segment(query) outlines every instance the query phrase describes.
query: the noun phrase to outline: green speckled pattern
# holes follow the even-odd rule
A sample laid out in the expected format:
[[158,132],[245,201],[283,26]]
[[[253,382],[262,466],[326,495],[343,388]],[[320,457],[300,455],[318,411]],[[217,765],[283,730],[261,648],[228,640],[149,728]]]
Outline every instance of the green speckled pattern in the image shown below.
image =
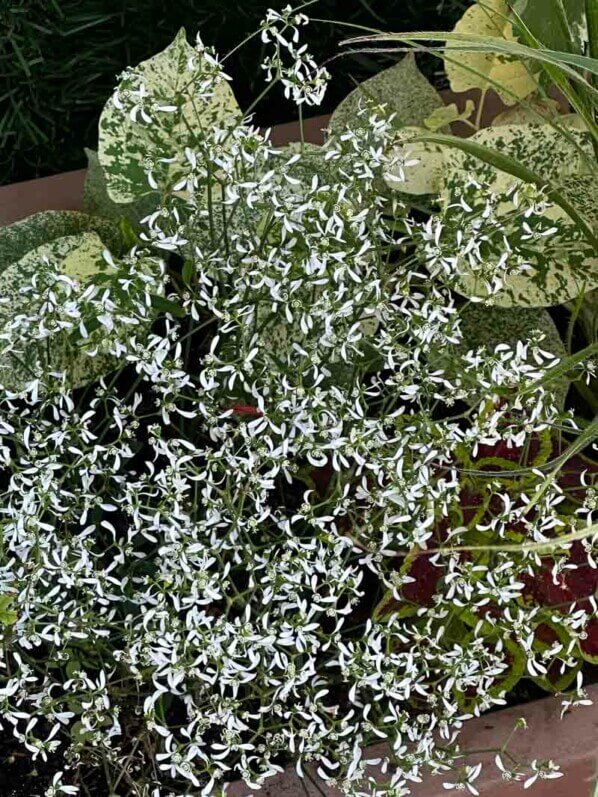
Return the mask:
[[[559,131],[546,124],[512,124],[503,126],[484,128],[473,135],[470,140],[498,151],[515,159],[548,181],[561,182],[568,177],[581,175],[585,169],[583,155]],[[492,190],[498,193],[505,190],[516,182],[516,178],[489,165],[457,148],[452,148],[446,152],[446,176],[445,181],[450,190],[452,185],[457,185],[472,175],[488,181]],[[583,131],[571,129],[570,133],[582,149],[591,157],[593,153],[590,134]]]
[[[493,304],[504,307],[514,306],[545,307],[563,303],[598,286],[598,259],[576,225],[560,207],[552,204],[545,213],[545,220],[554,222],[557,233],[530,245],[524,254],[533,270],[505,278],[505,288],[493,297]],[[596,180],[594,176],[583,174],[585,163],[581,153],[557,131],[548,125],[520,124],[485,129],[475,134],[473,140],[512,157],[560,189],[591,223],[595,223]],[[486,190],[500,196],[521,181],[460,150],[452,149],[445,152],[445,175],[442,196],[445,216],[466,213],[456,205],[468,193],[467,183],[473,178],[484,185]],[[485,286],[472,274],[468,276],[466,264],[461,263],[462,276],[456,287],[463,295],[483,297],[487,296]],[[570,133],[590,158],[593,152],[589,134],[585,131],[570,129]],[[505,194],[505,201],[499,206],[498,219],[515,213],[514,205]]]
[[434,110],[443,106],[442,98],[419,70],[412,55],[407,55],[397,64],[382,71],[373,77],[363,82],[342,101],[333,113],[329,123],[329,134],[339,134],[349,127],[356,127],[365,125],[365,118],[358,117],[358,112],[368,101],[376,105],[384,104],[396,114],[395,123],[397,127],[406,126],[420,126]]
[[[181,30],[166,49],[126,73],[111,99],[107,103],[100,118],[98,156],[104,170],[109,197],[115,202],[127,204],[152,191],[146,174],[149,168],[161,192],[168,190],[180,174],[185,146],[193,146],[193,130],[211,127],[241,115],[230,85],[225,80],[218,83],[209,98],[200,95],[199,83],[206,78],[202,66],[202,55],[187,43],[185,31]],[[131,115],[137,106],[142,106],[152,122],[144,121],[140,111],[133,122]],[[138,91],[144,92],[147,96],[139,98]],[[175,159],[167,164],[162,159]]]
[[109,196],[104,172],[98,158],[97,152],[87,149],[85,150],[88,160],[88,169],[84,186],[84,199],[83,206],[86,212],[93,215],[118,222],[123,217],[129,221],[134,229],[138,231],[141,229],[140,220],[151,214],[157,207],[160,195],[156,192],[152,192],[140,197],[137,201],[125,204],[116,203]]
[[101,239],[107,248],[116,253],[120,251],[122,245],[118,226],[100,218],[76,211],[57,211],[53,210],[38,213],[5,227],[0,227],[0,272],[22,258],[30,251],[59,238],[77,235],[87,232],[95,232]]
[[[37,247],[6,268],[0,276],[0,295],[5,299],[0,305],[0,328],[19,316],[36,316],[39,306],[39,299],[33,300],[23,289],[34,277],[38,277],[41,288],[55,265],[59,267],[59,271],[83,282],[108,267],[102,255],[106,247],[97,234],[93,233],[82,234],[63,237]],[[74,386],[84,384],[106,371],[106,358],[87,358],[82,351],[76,351],[69,347],[63,334],[33,343],[24,340],[22,350],[0,354],[0,380],[6,387],[16,390],[47,368],[68,369],[72,376]],[[96,346],[98,337],[92,334],[89,339],[89,345]],[[48,362],[48,350],[51,356]]]
[[[500,343],[515,347],[518,341],[528,342],[531,333],[536,330],[544,333],[545,337],[540,347],[560,358],[566,357],[566,351],[556,326],[547,310],[540,308],[504,308],[488,306],[476,303],[465,306],[460,313],[463,342],[459,349],[461,353],[484,346],[492,352]],[[550,389],[556,394],[559,406],[563,407],[568,390],[568,381],[563,378],[550,385]]]

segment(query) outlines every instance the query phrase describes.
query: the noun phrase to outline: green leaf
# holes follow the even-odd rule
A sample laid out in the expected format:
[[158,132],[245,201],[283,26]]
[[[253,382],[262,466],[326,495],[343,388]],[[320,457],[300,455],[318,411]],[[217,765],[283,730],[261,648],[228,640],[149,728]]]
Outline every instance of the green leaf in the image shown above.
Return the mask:
[[[506,104],[511,104],[518,98],[525,98],[537,88],[537,81],[529,65],[515,58],[507,58],[496,53],[480,52],[463,52],[449,40],[445,49],[445,68],[452,90],[456,92],[461,92],[476,88],[482,89],[495,88]],[[512,25],[508,20],[509,9],[506,0],[485,0],[468,8],[456,26],[453,33],[457,35],[473,35],[502,38],[506,41],[515,41]],[[502,87],[496,89],[497,83]]]
[[159,192],[151,192],[130,203],[120,204],[113,201],[109,195],[104,171],[99,161],[97,152],[89,149],[85,149],[88,160],[88,168],[84,188],[84,196],[83,205],[86,212],[93,215],[116,221],[125,218],[130,223],[132,228],[137,231],[141,230],[140,220],[154,212],[159,203]]
[[554,656],[549,666],[547,675],[530,676],[532,680],[548,692],[559,693],[563,692],[569,688],[574,680],[582,664],[580,659],[571,666],[567,666],[566,662],[572,658],[565,652],[571,648],[571,636],[561,624],[545,618],[536,628],[533,649],[535,653],[542,654],[553,648],[555,643],[562,645],[562,650]]
[[547,48],[559,51],[569,51],[573,47],[576,52],[582,52],[583,29],[585,21],[584,0],[514,0],[513,9],[519,16],[533,35],[537,39]]
[[224,78],[217,80],[209,98],[202,86],[212,69],[203,54],[188,44],[183,28],[171,44],[163,51],[126,72],[102,113],[99,125],[99,161],[104,169],[109,197],[117,203],[129,203],[153,190],[147,178],[149,171],[161,193],[169,191],[186,169],[185,147],[194,147],[194,130],[228,124],[240,118],[240,111],[228,82]]
[[[108,266],[102,255],[106,247],[96,233],[83,233],[78,235],[63,237],[33,249],[18,261],[8,266],[0,276],[0,295],[8,300],[0,305],[0,328],[3,328],[18,316],[36,314],[43,299],[30,299],[30,292],[22,290],[35,275],[41,288],[55,265],[63,275],[85,282]],[[73,386],[84,384],[98,375],[98,368],[102,373],[106,365],[105,357],[86,357],[82,352],[78,358],[65,345],[65,337],[59,334],[42,341],[36,339],[23,339],[20,347],[14,346],[0,354],[0,382],[6,388],[18,391],[30,380],[40,376],[49,369],[67,370],[71,377]],[[98,341],[90,336],[89,345],[96,345]]]
[[347,128],[364,127],[367,117],[359,117],[358,112],[369,103],[375,105],[385,105],[392,112],[396,114],[395,121],[396,126],[420,126],[435,109],[444,107],[441,97],[418,69],[413,55],[409,54],[397,64],[380,72],[362,83],[341,102],[332,115],[328,129],[331,135],[342,134]]
[[8,226],[0,227],[0,272],[32,250],[40,246],[51,242],[58,238],[89,232],[95,232],[110,250],[118,253],[122,247],[122,243],[117,226],[105,220],[75,211],[42,211]]
[[75,674],[83,669],[81,662],[78,658],[71,657],[67,663],[65,670],[67,678],[71,678],[75,677]]
[[157,295],[152,295],[151,298],[152,307],[159,312],[168,313],[174,317],[179,318],[183,318],[186,314],[184,309],[181,305],[174,301],[165,297]]
[[193,278],[196,272],[195,266],[192,260],[189,259],[184,261],[181,274],[182,278],[183,284],[190,287]]
[[14,601],[14,596],[5,594],[0,596],[0,626],[9,626],[14,624],[18,618],[18,613],[11,608]]
[[126,217],[122,217],[119,222],[119,228],[125,247],[130,250],[141,242],[131,224]]
[[585,9],[588,32],[589,55],[594,59],[598,59],[598,2],[595,0],[585,0]]
[[70,733],[72,741],[75,744],[83,745],[87,742],[93,740],[94,736],[93,731],[87,730],[81,721],[75,721],[70,728]]
[[[593,343],[598,342],[598,290],[594,290],[585,295],[581,306],[577,320],[581,327],[588,343]],[[572,303],[568,306],[573,309],[574,303]]]
[[[467,213],[460,204],[463,199],[469,207],[479,194],[471,178],[483,185],[486,195],[505,196],[496,211],[496,218],[504,222],[504,234],[508,237],[523,228],[507,191],[520,182],[532,183],[539,187],[548,186],[547,195],[555,204],[548,207],[543,217],[557,229],[556,233],[539,241],[522,243],[520,248],[526,262],[532,266],[531,271],[506,277],[504,288],[492,298],[492,303],[503,307],[514,306],[540,307],[560,304],[598,286],[598,261],[595,256],[596,240],[593,223],[585,216],[592,205],[596,186],[594,176],[579,174],[585,160],[577,148],[548,125],[514,125],[482,130],[466,141],[454,141],[455,149],[445,155],[446,172],[442,197],[444,222],[453,229]],[[462,275],[455,288],[465,295],[484,299],[488,297],[485,281],[462,262],[460,266]],[[588,151],[591,145],[588,133],[570,130],[578,144]],[[489,258],[498,259],[504,250],[489,243]],[[447,142],[450,137],[435,135],[431,140]]]
[[[489,306],[476,303],[468,303],[460,312],[461,331],[463,336],[462,344],[458,346],[454,352],[449,351],[445,353],[447,361],[445,371],[450,375],[451,367],[457,376],[461,370],[459,355],[483,346],[493,353],[499,344],[506,344],[514,349],[519,341],[527,342],[534,331],[542,332],[545,338],[540,345],[541,349],[551,353],[560,359],[566,357],[566,350],[556,326],[549,313],[544,308],[505,308]],[[558,406],[564,407],[569,385],[569,381],[565,376],[548,385],[554,393]],[[477,400],[485,397],[482,390]],[[530,350],[530,361],[533,362],[533,354]]]

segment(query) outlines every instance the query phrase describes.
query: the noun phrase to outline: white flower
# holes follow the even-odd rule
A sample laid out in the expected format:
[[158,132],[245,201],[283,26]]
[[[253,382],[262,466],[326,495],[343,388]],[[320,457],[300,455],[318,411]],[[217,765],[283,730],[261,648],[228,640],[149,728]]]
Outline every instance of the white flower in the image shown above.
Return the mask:
[[62,780],[63,772],[57,772],[53,777],[51,785],[45,790],[45,797],[57,797],[61,794],[72,795],[79,794],[79,790],[77,786],[63,785]]
[[458,780],[454,782],[443,782],[443,788],[447,790],[465,790],[474,795],[479,795],[479,792],[473,784],[480,774],[482,769],[482,763],[474,766],[465,766],[461,768]]
[[531,775],[524,781],[524,789],[530,788],[537,780],[553,779],[562,777],[564,773],[560,772],[558,766],[550,760],[533,760],[531,763]]

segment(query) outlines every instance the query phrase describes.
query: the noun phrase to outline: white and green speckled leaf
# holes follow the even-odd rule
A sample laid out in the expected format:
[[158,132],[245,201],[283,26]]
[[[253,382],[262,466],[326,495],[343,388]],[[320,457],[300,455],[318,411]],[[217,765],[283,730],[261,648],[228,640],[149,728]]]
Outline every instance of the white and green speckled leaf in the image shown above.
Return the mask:
[[594,174],[580,174],[566,177],[559,185],[559,189],[566,199],[575,204],[576,208],[584,217],[594,231],[598,231],[598,177]]
[[[461,92],[475,88],[497,90],[505,104],[510,105],[532,93],[537,87],[537,81],[529,66],[516,59],[510,58],[502,54],[464,51],[459,43],[453,43],[449,41],[445,48],[445,67],[452,91]],[[507,40],[515,40],[512,24],[508,21],[509,9],[506,0],[481,0],[466,10],[454,29],[454,33],[503,38]],[[498,88],[495,84],[498,84],[504,88]]]
[[97,152],[87,149],[85,150],[88,160],[88,168],[84,188],[83,206],[85,211],[93,216],[100,217],[118,222],[123,217],[127,219],[135,230],[139,231],[141,227],[140,220],[151,214],[159,204],[159,192],[151,192],[130,203],[122,204],[114,202],[109,196],[104,171],[99,161]]
[[[89,278],[107,268],[103,253],[106,248],[103,242],[95,232],[82,234],[63,237],[37,247],[6,268],[0,276],[0,328],[4,327],[18,316],[34,316],[38,311],[39,299],[32,300],[26,288],[36,276],[42,279],[57,267],[61,273],[85,283]],[[68,370],[73,377],[73,386],[86,383],[106,371],[106,358],[87,358],[82,351],[77,353],[65,345],[63,336],[52,337],[36,342],[24,340],[22,348],[17,351],[14,347],[0,354],[0,383],[11,390],[19,390],[30,380],[41,375],[48,369]],[[90,346],[98,343],[91,335],[89,340]]]
[[[515,347],[518,341],[527,342],[533,332],[539,331],[545,336],[539,348],[561,358],[566,357],[566,350],[555,324],[547,310],[543,308],[503,308],[477,304],[468,304],[461,310],[460,317],[463,340],[457,351],[463,354],[470,350],[484,346],[493,352],[500,343]],[[560,407],[564,406],[569,384],[567,378],[560,378],[550,385]]]
[[415,127],[406,127],[396,132],[398,141],[405,139],[405,143],[398,144],[390,151],[389,156],[396,163],[388,170],[384,178],[387,185],[392,189],[408,195],[415,195],[438,194],[442,187],[445,168],[444,161],[444,152],[447,148],[433,143],[418,141],[410,141],[413,137],[426,132],[423,128]]
[[[496,127],[491,127],[480,130],[471,137],[470,141],[478,143],[516,159],[548,182],[558,183],[569,177],[581,174],[585,171],[584,159],[580,151],[557,130],[547,124],[513,124]],[[471,174],[489,181],[493,191],[502,192],[517,180],[513,176],[479,160],[473,156],[456,148],[452,148],[445,155],[446,170],[445,185],[461,182]],[[590,156],[593,152],[590,135],[584,131],[573,129],[569,131],[579,146]]]
[[[499,292],[492,296],[492,304],[501,307],[548,307],[566,303],[598,287],[598,260],[584,245],[583,241],[575,238],[575,227],[560,209],[554,207],[545,214],[551,220],[561,224],[561,231],[540,248],[528,255],[531,271],[505,277],[504,286]],[[489,296],[484,281],[474,275],[468,275],[464,273],[454,288],[463,295],[484,300]],[[571,241],[571,250],[567,252],[567,241]]]
[[284,166],[284,174],[288,174],[292,178],[300,180],[302,184],[310,184],[314,176],[318,176],[321,183],[334,169],[334,162],[323,159],[327,148],[307,142],[292,142],[278,149],[275,161],[273,161],[273,167],[280,171],[283,163],[294,156],[301,156],[289,167]]
[[385,105],[388,110],[396,114],[394,123],[397,127],[406,126],[420,126],[433,111],[443,106],[442,98],[417,67],[414,56],[410,54],[405,57],[397,64],[380,72],[362,83],[346,97],[341,102],[332,115],[328,128],[330,134],[340,134],[348,128],[359,128],[367,124],[367,117],[359,116],[360,109],[370,103],[374,106]]
[[[598,286],[598,260],[574,222],[559,206],[551,205],[544,216],[558,228],[557,233],[526,246],[525,259],[531,266],[531,271],[506,277],[504,288],[493,296],[492,303],[502,307],[514,306],[545,307],[563,303]],[[584,166],[583,156],[575,146],[549,125],[522,124],[483,129],[471,139],[520,161],[550,183],[556,185],[582,215],[589,218],[594,202],[596,188],[595,177],[582,174]],[[467,212],[458,206],[463,199],[467,202],[468,187],[472,178],[484,185],[484,191],[505,197],[498,207],[497,219],[512,217],[516,209],[507,193],[515,184],[525,188],[517,179],[468,153],[455,149],[445,153],[445,173],[442,197],[445,221]],[[484,280],[461,262],[461,277],[455,287],[464,295],[484,299],[488,296]],[[587,132],[571,129],[570,135],[589,156],[592,152],[591,140]],[[501,256],[499,251],[488,255]]]
[[[240,117],[240,111],[228,82],[220,77],[208,93],[202,86],[210,70],[204,55],[189,44],[183,28],[167,48],[153,57],[126,71],[114,93],[102,112],[99,125],[99,160],[104,170],[109,197],[117,203],[130,203],[153,190],[168,191],[181,175],[185,146],[193,146],[193,131],[225,124]],[[154,188],[148,182],[148,171],[153,176]]]
[[116,253],[123,247],[118,227],[106,220],[76,211],[57,211],[53,210],[40,212],[5,227],[0,227],[0,273],[32,250],[59,238],[89,232],[97,233],[107,248]]
[[[574,201],[594,230],[598,231],[598,182],[593,175],[585,175],[569,178],[562,187],[563,192],[570,200]],[[589,344],[598,341],[598,290],[592,290],[585,293],[578,316],[578,320]],[[573,312],[577,303],[574,299],[567,307]]]

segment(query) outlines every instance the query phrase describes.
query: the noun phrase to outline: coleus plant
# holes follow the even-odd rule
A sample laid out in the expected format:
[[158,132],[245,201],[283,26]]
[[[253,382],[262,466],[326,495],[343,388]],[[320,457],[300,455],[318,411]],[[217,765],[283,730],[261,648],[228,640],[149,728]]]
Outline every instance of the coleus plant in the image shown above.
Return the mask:
[[[150,797],[224,794],[234,778],[257,792],[288,763],[348,795],[405,795],[428,768],[474,794],[479,767],[464,766],[457,738],[464,719],[498,705],[523,676],[567,695],[569,706],[586,701],[578,676],[583,659],[595,657],[595,464],[590,457],[597,424],[565,408],[569,381],[591,378],[593,347],[573,353],[545,307],[568,300],[587,253],[576,208],[568,216],[566,200],[514,179],[500,141],[528,142],[525,132],[495,140],[499,156],[470,184],[439,132],[414,137],[413,128],[447,126],[454,117],[409,58],[356,90],[333,115],[326,146],[275,148],[239,109],[215,53],[181,33],[165,51],[123,74],[101,117],[99,153],[91,153],[84,214],[42,214],[2,231],[0,245],[6,277],[0,409],[3,517],[1,624],[4,632],[1,721],[33,757],[50,759],[56,771],[46,795],[85,790],[90,768],[105,792]],[[319,103],[327,78],[298,41],[304,13],[270,11],[260,34],[273,51],[264,64],[265,76],[301,105]],[[586,179],[577,167],[589,157],[585,131],[573,127],[555,164],[574,163],[571,178]],[[542,265],[543,247],[560,243],[575,252],[571,273],[562,278]],[[514,779],[556,776],[554,765],[510,761]],[[454,248],[466,241],[473,266],[489,265],[470,292],[470,261]],[[367,746],[382,739],[390,752],[371,761]],[[412,183],[431,198],[423,217]],[[516,263],[495,262],[499,240]],[[529,291],[513,285],[530,272]]]

